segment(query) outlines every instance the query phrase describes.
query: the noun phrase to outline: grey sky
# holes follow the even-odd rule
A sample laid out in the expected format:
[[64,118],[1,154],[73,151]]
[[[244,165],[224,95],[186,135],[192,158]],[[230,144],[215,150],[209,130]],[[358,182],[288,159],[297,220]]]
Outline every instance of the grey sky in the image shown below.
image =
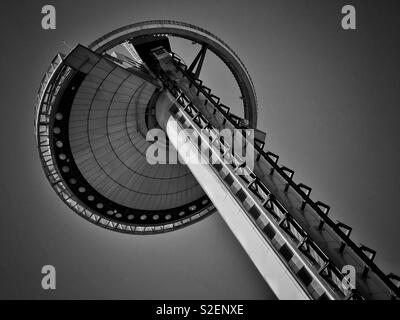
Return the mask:
[[[400,273],[398,198],[400,191],[398,163],[400,159],[399,90],[399,21],[394,1],[350,1],[357,8],[357,31],[343,31],[340,26],[340,10],[345,1],[165,1],[81,1],[77,2],[65,1],[26,1],[2,2],[0,6],[2,39],[1,82],[1,172],[0,259],[0,298],[253,298],[264,299],[271,298],[272,294],[219,216],[215,215],[197,224],[170,234],[151,236],[130,236],[110,232],[88,223],[68,209],[58,198],[47,183],[39,163],[33,133],[33,107],[40,80],[49,62],[58,50],[68,51],[62,40],[73,46],[78,43],[86,45],[103,34],[126,24],[151,19],[166,19],[181,20],[205,28],[223,39],[235,50],[245,63],[255,83],[259,101],[259,127],[267,132],[267,146],[279,155],[282,163],[295,170],[295,180],[313,187],[312,198],[330,204],[332,216],[354,227],[353,238],[377,250],[376,262],[386,271]],[[40,287],[40,267],[45,264],[54,264],[57,270],[57,291],[45,293]],[[43,31],[40,26],[41,7],[49,3],[55,5],[57,12],[57,31]]]

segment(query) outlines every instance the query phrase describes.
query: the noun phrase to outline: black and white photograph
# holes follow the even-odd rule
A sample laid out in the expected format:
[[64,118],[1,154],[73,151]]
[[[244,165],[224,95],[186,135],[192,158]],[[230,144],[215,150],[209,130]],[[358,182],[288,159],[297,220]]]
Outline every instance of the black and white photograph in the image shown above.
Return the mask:
[[275,300],[386,300],[397,306],[400,298],[400,17],[400,5],[397,1],[281,0],[245,1],[89,0],[73,1],[9,0],[1,2],[1,129],[0,300],[127,300],[146,314],[142,319],[225,318],[249,319]]

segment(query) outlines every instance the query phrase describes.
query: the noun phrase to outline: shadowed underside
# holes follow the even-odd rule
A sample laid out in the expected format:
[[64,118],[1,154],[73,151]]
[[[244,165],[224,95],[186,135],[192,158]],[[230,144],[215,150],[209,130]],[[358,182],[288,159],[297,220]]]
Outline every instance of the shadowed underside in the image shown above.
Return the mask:
[[[151,41],[163,41],[169,47],[168,41],[160,31],[193,41],[198,41],[204,53],[207,49],[213,51],[229,69],[238,82],[243,99],[244,114],[255,126],[256,118],[255,93],[246,69],[235,53],[220,39],[203,29],[183,23],[168,21],[153,21],[132,25],[104,36],[90,45],[93,51],[79,45],[65,57],[54,60],[44,78],[39,92],[36,113],[36,122],[38,142],[42,149],[41,160],[47,176],[58,194],[73,210],[92,222],[113,230],[132,233],[153,233],[169,231],[189,224],[214,212],[215,208],[188,168],[181,164],[149,164],[146,158],[146,151],[152,142],[146,141],[146,135],[150,129],[157,127],[153,109],[163,85],[143,62],[147,57],[140,58],[135,50],[146,45],[147,37]],[[127,57],[117,51],[111,52],[114,46],[124,44],[132,57]]]

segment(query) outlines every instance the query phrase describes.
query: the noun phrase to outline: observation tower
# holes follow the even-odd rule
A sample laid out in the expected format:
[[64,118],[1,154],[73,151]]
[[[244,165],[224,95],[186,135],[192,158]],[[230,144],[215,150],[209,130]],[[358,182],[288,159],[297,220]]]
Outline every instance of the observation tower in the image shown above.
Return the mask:
[[[328,205],[311,199],[311,188],[294,180],[294,172],[278,162],[279,157],[265,148],[265,133],[257,129],[257,99],[252,79],[240,58],[224,41],[202,28],[176,21],[162,20],[137,23],[114,30],[86,46],[79,44],[67,54],[59,53],[52,61],[40,84],[35,111],[35,132],[41,163],[47,179],[62,201],[86,220],[113,231],[143,235],[173,231],[200,220],[213,213],[220,214],[270,287],[279,299],[399,299],[399,276],[384,273],[374,262],[376,252],[364,245],[356,245],[349,236],[353,228],[330,217]],[[209,55],[228,71],[238,92],[237,106],[230,106],[208,84],[202,73]],[[175,152],[181,161],[149,162],[149,149],[157,143],[166,147],[153,154],[157,159],[163,150],[170,156]],[[197,50],[193,60],[187,62],[176,43],[186,43]],[[191,160],[193,153],[205,161],[196,163]],[[165,139],[155,138],[154,133],[165,133]],[[230,140],[224,132],[237,132]],[[186,137],[182,148],[181,133]],[[243,156],[244,149],[250,152]]]

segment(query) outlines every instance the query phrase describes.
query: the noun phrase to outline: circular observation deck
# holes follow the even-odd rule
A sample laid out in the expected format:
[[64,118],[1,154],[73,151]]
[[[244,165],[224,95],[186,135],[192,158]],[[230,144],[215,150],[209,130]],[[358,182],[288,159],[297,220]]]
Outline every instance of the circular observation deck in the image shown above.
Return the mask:
[[142,234],[166,232],[188,225],[214,212],[214,207],[187,167],[181,164],[149,164],[146,159],[146,151],[151,143],[146,140],[147,131],[157,126],[154,115],[154,107],[162,86],[155,73],[150,70],[140,58],[136,59],[118,54],[109,54],[112,49],[122,44],[129,44],[132,48],[145,37],[176,36],[195,41],[213,51],[229,68],[237,82],[243,97],[244,116],[254,128],[256,121],[256,98],[251,80],[240,59],[227,45],[207,31],[184,23],[169,21],[151,21],[132,25],[113,31],[91,44],[88,48],[78,45],[67,56],[57,55],[52,62],[41,83],[35,114],[35,131],[40,157],[46,176],[56,192],[67,205],[86,219],[108,229],[122,232]]

